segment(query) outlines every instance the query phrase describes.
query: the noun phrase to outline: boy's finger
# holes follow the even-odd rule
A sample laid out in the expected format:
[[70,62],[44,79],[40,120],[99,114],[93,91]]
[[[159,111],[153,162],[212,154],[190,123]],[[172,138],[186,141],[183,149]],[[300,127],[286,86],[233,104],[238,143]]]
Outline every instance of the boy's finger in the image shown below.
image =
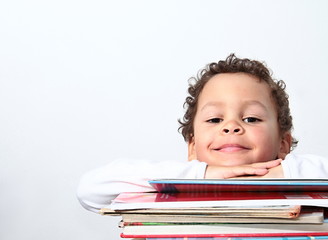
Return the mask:
[[266,162],[262,162],[251,164],[252,167],[259,168],[270,168],[280,165],[280,164],[282,160],[283,159],[275,159],[277,160],[273,160]]
[[245,167],[238,167],[240,168],[235,168],[225,174],[224,178],[229,178],[238,177],[247,176],[251,175],[262,176],[268,173],[268,169],[264,168]]

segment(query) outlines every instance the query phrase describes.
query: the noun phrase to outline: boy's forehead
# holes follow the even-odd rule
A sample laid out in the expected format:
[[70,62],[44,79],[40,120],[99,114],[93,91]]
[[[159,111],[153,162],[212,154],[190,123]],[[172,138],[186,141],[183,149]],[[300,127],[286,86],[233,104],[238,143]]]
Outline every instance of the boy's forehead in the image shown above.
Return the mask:
[[[200,111],[204,111],[208,109],[213,107],[214,108],[219,108],[225,106],[226,103],[223,101],[207,101],[202,107],[201,105]],[[267,110],[267,106],[260,101],[256,100],[244,100],[243,103],[243,107],[250,107],[254,106],[260,108],[264,109],[262,110]]]
[[202,91],[215,88],[218,88],[214,90],[220,90],[224,91],[232,89],[235,90],[245,90],[243,89],[252,90],[265,90],[262,88],[267,88],[268,91],[269,89],[269,85],[255,76],[249,74],[243,73],[222,73],[214,76],[206,83]]
[[266,102],[272,102],[271,92],[269,85],[265,82],[260,80],[256,77],[252,75],[244,73],[222,73],[214,76],[206,83],[202,91],[199,96],[199,104],[204,105],[202,106],[208,105],[219,104],[220,101],[225,102],[229,100],[234,101],[238,99],[243,99],[249,102],[249,104],[260,103],[263,105],[263,101]]
[[232,84],[236,82],[244,84],[254,84],[259,83],[257,84],[266,83],[262,81],[256,76],[248,73],[238,72],[236,73],[223,73],[217,74],[211,77],[205,85],[205,86],[214,82],[221,82],[225,84],[229,83],[233,83]]

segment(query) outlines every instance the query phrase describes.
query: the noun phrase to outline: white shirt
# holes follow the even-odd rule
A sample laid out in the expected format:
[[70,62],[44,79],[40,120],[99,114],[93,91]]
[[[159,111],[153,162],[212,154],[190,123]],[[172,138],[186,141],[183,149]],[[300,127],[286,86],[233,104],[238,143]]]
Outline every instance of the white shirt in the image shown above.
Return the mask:
[[309,178],[307,179],[314,178],[328,178],[328,159],[319,156],[307,154],[303,155],[290,153],[286,156],[284,161],[282,161],[282,165],[285,178]]
[[[203,179],[206,171],[207,164],[198,160],[188,161],[165,161],[157,162],[144,160],[128,159],[118,159],[105,166],[91,171],[82,176],[77,192],[77,196],[82,206],[88,210],[96,212],[101,208],[109,204],[111,200],[115,198],[120,192],[148,192],[154,190],[148,183],[149,180],[157,178],[195,179]],[[313,155],[297,155],[292,153],[287,155],[285,159],[282,163],[282,166],[285,178],[328,178],[328,159]]]

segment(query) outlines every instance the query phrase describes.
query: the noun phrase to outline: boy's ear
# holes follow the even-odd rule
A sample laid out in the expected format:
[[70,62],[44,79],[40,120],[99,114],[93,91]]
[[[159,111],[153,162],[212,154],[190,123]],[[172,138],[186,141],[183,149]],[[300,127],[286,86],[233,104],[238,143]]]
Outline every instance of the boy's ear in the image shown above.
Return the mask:
[[287,154],[290,153],[292,144],[292,137],[290,132],[286,132],[283,136],[281,140],[280,149],[278,154],[278,158],[284,159]]
[[194,160],[198,158],[197,157],[195,149],[195,144],[194,137],[193,137],[189,140],[188,145],[188,161]]

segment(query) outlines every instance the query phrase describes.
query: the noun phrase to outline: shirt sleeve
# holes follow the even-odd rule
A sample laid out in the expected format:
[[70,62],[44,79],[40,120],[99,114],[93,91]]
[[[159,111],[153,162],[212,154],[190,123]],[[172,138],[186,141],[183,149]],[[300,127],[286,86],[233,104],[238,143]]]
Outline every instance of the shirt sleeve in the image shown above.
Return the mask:
[[287,155],[284,161],[282,161],[282,165],[285,179],[286,178],[328,178],[328,159],[319,156],[307,154],[305,155],[300,155],[292,153]]
[[196,160],[184,162],[180,161],[166,161],[156,162],[147,160],[125,159],[119,159],[109,163],[108,165],[91,171],[83,175],[80,181],[77,191],[77,197],[83,207],[90,211],[97,212],[103,207],[109,204],[111,200],[115,198],[120,192],[149,192],[154,190],[148,183],[149,180],[157,178],[198,179],[203,179],[207,165],[204,163]]

